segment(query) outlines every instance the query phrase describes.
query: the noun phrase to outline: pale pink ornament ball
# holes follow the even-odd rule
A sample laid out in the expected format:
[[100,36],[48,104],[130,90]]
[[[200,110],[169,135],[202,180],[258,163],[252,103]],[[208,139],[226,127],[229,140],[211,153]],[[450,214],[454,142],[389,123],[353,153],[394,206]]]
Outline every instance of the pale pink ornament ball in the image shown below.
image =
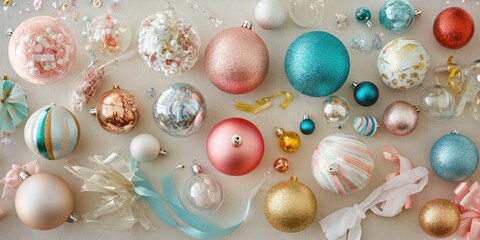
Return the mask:
[[264,150],[264,142],[262,134],[256,126],[249,121],[242,118],[229,118],[220,122],[212,128],[208,136],[206,145],[208,158],[214,167],[221,172],[228,175],[237,176],[243,175],[248,173],[255,169],[263,158]]
[[251,24],[247,22],[241,27],[233,27],[225,30],[217,34],[209,43],[205,51],[205,66],[205,71],[210,81],[218,88],[226,93],[235,94],[242,94],[252,91],[260,85],[266,77],[269,66],[269,57],[267,47],[263,41],[251,28]]
[[76,46],[73,34],[70,30],[57,19],[49,16],[37,16],[26,20],[19,25],[15,30],[9,42],[9,59],[12,67],[18,75],[26,81],[36,84],[46,85],[51,84],[64,79],[73,66],[76,56]]

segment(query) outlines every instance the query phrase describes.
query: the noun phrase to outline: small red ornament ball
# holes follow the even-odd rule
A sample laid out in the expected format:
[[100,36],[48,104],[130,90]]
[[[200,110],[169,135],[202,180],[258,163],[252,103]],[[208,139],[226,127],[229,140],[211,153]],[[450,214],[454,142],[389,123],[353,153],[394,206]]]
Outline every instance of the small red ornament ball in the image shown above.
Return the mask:
[[452,49],[458,49],[464,47],[473,37],[475,28],[473,19],[469,13],[465,10],[461,8],[457,7],[451,7],[446,9],[439,13],[434,22],[433,27],[433,32],[436,39],[441,45],[447,48]]
[[228,175],[237,176],[243,175],[248,173],[255,169],[263,158],[264,150],[264,142],[262,134],[254,124],[249,121],[242,118],[229,118],[220,122],[212,128],[207,138],[206,148],[208,157],[214,167],[221,172]]

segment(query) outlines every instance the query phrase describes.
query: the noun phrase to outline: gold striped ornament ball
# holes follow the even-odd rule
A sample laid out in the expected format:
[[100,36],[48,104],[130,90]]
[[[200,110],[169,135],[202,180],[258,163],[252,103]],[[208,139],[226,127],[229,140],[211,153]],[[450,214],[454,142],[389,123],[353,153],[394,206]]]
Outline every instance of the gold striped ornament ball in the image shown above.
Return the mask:
[[264,204],[264,214],[271,225],[275,228],[280,231],[289,233],[298,232],[303,230],[310,226],[315,218],[317,210],[317,202],[314,194],[306,185],[298,181],[296,176],[292,176],[290,180],[286,180],[276,184],[268,192]]
[[80,126],[78,121],[73,113],[64,107],[57,105],[53,103],[42,108],[33,113],[26,123],[24,134],[26,144],[31,151],[41,157],[50,160],[60,159],[70,155],[75,148],[79,140],[80,134]]

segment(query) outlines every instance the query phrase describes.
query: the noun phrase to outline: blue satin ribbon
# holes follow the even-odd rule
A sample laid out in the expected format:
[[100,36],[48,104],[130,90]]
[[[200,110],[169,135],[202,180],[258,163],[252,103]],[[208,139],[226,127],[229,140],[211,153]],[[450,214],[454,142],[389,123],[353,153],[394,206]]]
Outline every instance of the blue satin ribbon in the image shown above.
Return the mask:
[[[149,204],[156,216],[167,225],[178,229],[190,236],[197,239],[212,239],[227,236],[240,227],[245,221],[249,213],[252,201],[260,189],[265,188],[265,184],[269,184],[268,180],[270,180],[270,173],[269,171],[260,184],[253,188],[250,194],[246,209],[243,217],[240,222],[229,227],[223,228],[214,225],[202,219],[191,214],[182,206],[174,187],[171,174],[165,175],[162,179],[162,184],[164,195],[156,193],[144,174],[138,169],[138,161],[132,158],[131,163],[131,169],[134,170],[136,176],[142,180],[133,180],[135,192],[144,198]],[[184,226],[181,225],[175,221],[170,213],[165,206],[168,206],[174,215],[183,222]]]

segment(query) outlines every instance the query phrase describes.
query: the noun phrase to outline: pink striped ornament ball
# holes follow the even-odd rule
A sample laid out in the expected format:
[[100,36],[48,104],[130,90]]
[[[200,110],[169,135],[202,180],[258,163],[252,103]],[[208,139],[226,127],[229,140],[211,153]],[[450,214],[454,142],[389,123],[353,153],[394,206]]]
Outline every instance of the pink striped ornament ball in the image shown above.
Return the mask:
[[313,176],[321,187],[333,193],[340,194],[348,194],[356,192],[364,188],[371,178],[374,167],[373,155],[364,142],[359,138],[353,135],[344,133],[339,133],[328,136],[321,141],[316,148],[312,157],[311,168]]

